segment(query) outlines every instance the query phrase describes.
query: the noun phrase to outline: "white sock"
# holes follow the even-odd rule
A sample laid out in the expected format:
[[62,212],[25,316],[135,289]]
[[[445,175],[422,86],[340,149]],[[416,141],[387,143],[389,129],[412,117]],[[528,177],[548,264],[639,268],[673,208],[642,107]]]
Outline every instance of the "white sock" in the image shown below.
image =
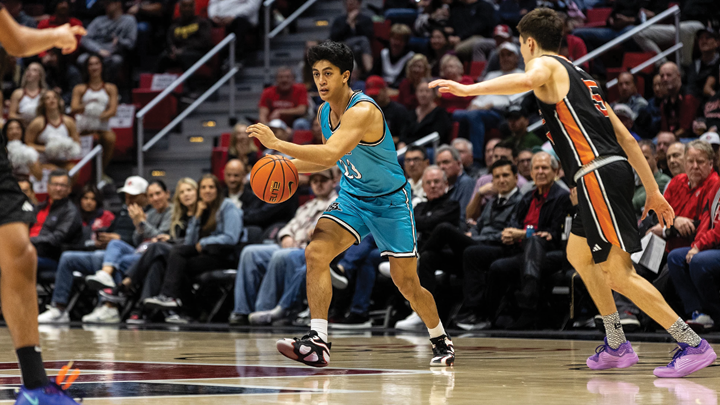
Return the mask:
[[441,320],[436,327],[432,328],[428,328],[428,331],[431,339],[434,338],[441,336],[446,334],[446,333],[443,326]]
[[311,319],[310,329],[316,332],[321,339],[325,342],[328,342],[328,320],[324,319]]

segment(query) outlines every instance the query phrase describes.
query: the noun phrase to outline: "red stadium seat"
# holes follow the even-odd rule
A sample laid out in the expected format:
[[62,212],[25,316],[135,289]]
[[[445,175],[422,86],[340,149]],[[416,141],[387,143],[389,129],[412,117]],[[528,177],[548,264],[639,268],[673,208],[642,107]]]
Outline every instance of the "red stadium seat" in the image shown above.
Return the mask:
[[292,142],[296,144],[300,144],[300,145],[312,143],[313,139],[313,135],[312,131],[308,130],[296,130],[295,132],[294,130]]
[[484,61],[473,61],[470,67],[469,76],[470,76],[475,80],[477,80],[482,74],[486,66],[486,62]]
[[230,143],[231,133],[222,133],[219,139],[218,146],[214,147],[212,151],[211,158],[211,171],[220,181],[224,181],[224,167],[228,160],[228,151]]
[[612,12],[612,8],[596,8],[587,10],[587,20],[584,27],[592,28],[593,27],[605,27],[607,18],[609,17]]
[[[623,54],[622,67],[626,71],[637,66],[655,56],[655,53],[651,52],[645,52],[641,53],[637,52],[627,52]],[[646,74],[652,74],[655,66],[651,64],[639,72]]]

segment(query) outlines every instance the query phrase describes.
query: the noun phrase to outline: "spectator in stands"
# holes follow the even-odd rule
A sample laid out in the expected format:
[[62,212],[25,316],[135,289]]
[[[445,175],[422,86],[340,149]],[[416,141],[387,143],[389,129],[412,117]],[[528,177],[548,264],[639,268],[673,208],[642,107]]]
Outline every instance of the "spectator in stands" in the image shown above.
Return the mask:
[[38,201],[34,192],[32,183],[30,181],[27,177],[21,177],[18,179],[18,183],[23,193],[26,195],[33,206],[37,206]]
[[692,136],[692,125],[699,102],[694,96],[692,96],[682,84],[680,71],[677,65],[672,62],[666,62],[660,68],[660,75],[663,82],[668,93],[660,107],[661,117],[661,130],[673,132],[678,138]]
[[125,205],[109,227],[98,233],[93,247],[97,250],[91,252],[83,251],[66,251],[61,255],[56,274],[55,283],[51,304],[46,311],[39,315],[38,319],[39,323],[68,323],[70,319],[66,308],[69,301],[74,278],[73,272],[78,271],[88,275],[93,274],[102,266],[105,253],[105,249],[111,240],[120,240],[132,244],[136,228],[128,212],[128,207],[134,204],[143,207],[147,205],[147,196],[146,191],[148,184],[146,180],[138,176],[132,176],[126,179],[125,186],[117,191],[125,194]]
[[70,117],[64,114],[65,109],[64,103],[58,94],[52,90],[46,90],[40,98],[40,103],[37,108],[37,117],[28,126],[26,134],[26,143],[37,150],[40,154],[41,163],[70,170],[75,164],[73,160],[79,156],[81,150],[80,139],[74,120]]
[[31,121],[37,117],[37,108],[39,104],[41,93],[47,89],[46,77],[45,70],[40,63],[34,62],[29,64],[22,77],[20,87],[13,91],[9,101],[10,103],[8,113],[8,118],[13,119],[20,119],[25,127],[27,128]]
[[[489,173],[480,177],[475,183],[471,200],[467,208],[467,219],[475,220],[481,213],[484,207],[497,192],[494,186],[492,173]],[[512,141],[506,140],[495,145],[493,149],[493,162],[501,159],[505,159],[511,162],[515,167],[514,172],[517,173],[517,167],[518,151],[512,145]],[[517,186],[520,190],[529,182],[522,176],[518,176],[516,180]]]
[[406,66],[405,73],[406,77],[400,82],[398,97],[397,101],[402,105],[409,110],[417,108],[418,102],[416,95],[416,91],[422,79],[429,79],[431,76],[431,68],[426,56],[422,54],[415,54],[408,62]]
[[[484,80],[486,74],[491,71],[497,71],[501,70],[499,51],[501,45],[507,42],[515,45],[519,47],[519,42],[513,36],[512,30],[506,25],[497,25],[494,29],[492,38],[483,39],[475,43],[473,54],[473,61],[486,61],[485,67],[480,77]],[[520,57],[517,64],[520,69],[524,70],[524,61]]]
[[389,46],[382,49],[379,57],[375,60],[371,74],[381,76],[391,88],[397,89],[405,76],[407,62],[416,54],[408,46],[408,42],[412,32],[408,26],[403,24],[394,24],[391,28],[389,39]]
[[155,243],[150,244],[138,261],[133,264],[125,273],[125,278],[109,293],[104,290],[100,292],[100,296],[110,304],[124,304],[130,296],[137,297],[136,305],[127,321],[128,324],[143,324],[146,320],[145,314],[142,310],[142,303],[145,299],[158,295],[163,282],[168,258],[173,246],[183,244],[190,219],[194,217],[198,198],[198,189],[197,182],[190,178],[181,178],[175,188],[175,194],[172,201],[172,208],[170,228],[169,234],[161,234],[152,239]]
[[684,158],[685,152],[685,146],[680,142],[675,142],[670,145],[667,149],[666,156],[666,161],[667,169],[669,173],[663,173],[672,178],[680,174],[685,173],[685,162]]
[[648,100],[648,106],[641,110],[636,120],[636,128],[640,136],[645,139],[652,139],[660,130],[662,118],[661,109],[662,104],[667,95],[667,90],[660,74],[658,74],[653,77],[653,89],[654,97]]
[[[488,303],[499,303],[504,292],[509,284],[517,284],[519,274],[520,288],[514,295],[522,312],[520,316],[508,329],[524,329],[536,323],[537,319],[537,309],[542,283],[542,268],[548,252],[562,249],[562,234],[566,216],[573,214],[569,192],[554,181],[560,168],[557,160],[547,152],[539,152],[532,157],[532,178],[537,187],[523,196],[513,214],[510,227],[503,230],[501,237],[503,244],[519,246],[519,253],[510,258],[501,258],[490,265],[486,284],[488,288],[486,299]],[[478,266],[478,261],[488,259],[477,255],[478,251],[470,250],[463,255],[464,266],[468,273],[478,277],[481,273],[482,265]],[[493,313],[492,307],[497,305],[490,304],[491,308],[486,309],[489,313]],[[460,327],[469,326],[458,323]]]
[[464,138],[457,138],[452,141],[451,146],[458,150],[460,155],[463,166],[464,172],[474,179],[478,179],[481,175],[480,171],[480,167],[475,163],[473,155],[473,146],[471,142]]
[[[562,39],[560,49],[558,53],[571,61],[574,61],[579,59],[587,54],[587,48],[585,42],[580,38],[571,34],[575,26],[575,20],[570,18],[566,13],[559,12],[558,15],[564,22],[563,38]],[[585,62],[580,65],[585,71],[589,70],[589,62]]]
[[720,53],[718,50],[720,46],[718,32],[711,28],[706,27],[697,32],[697,42],[700,53],[700,57],[692,61],[688,68],[686,73],[687,77],[686,82],[691,93],[697,98],[706,99],[714,95],[714,84],[710,83],[710,86],[706,86],[709,78],[717,76],[720,68]]
[[[54,0],[50,5],[48,11],[53,14],[45,19],[39,21],[37,25],[38,29],[54,28],[66,24],[70,24],[71,27],[78,26],[83,26],[82,22],[71,14],[70,6],[71,0]],[[78,44],[82,37],[77,35]]]
[[26,14],[23,10],[23,2],[19,0],[6,0],[2,3],[4,3],[5,8],[8,12],[15,20],[19,24],[26,27],[31,28],[37,28],[37,23],[35,19]]
[[420,37],[430,37],[432,39],[435,30],[439,30],[443,34],[445,42],[448,43],[448,36],[444,29],[447,25],[450,14],[449,2],[440,0],[420,0],[418,3],[419,14],[413,24],[413,28],[416,35]]
[[585,44],[589,52],[618,37],[634,28],[638,22],[638,17],[640,10],[640,3],[632,0],[619,0],[614,2],[612,6],[613,10],[607,19],[605,27],[578,28],[573,31],[573,35],[580,38]]
[[422,181],[422,177],[425,170],[429,165],[429,161],[427,158],[427,152],[425,146],[409,145],[407,148],[404,158],[404,167],[406,175],[412,191],[412,203],[414,208],[419,203],[426,200],[426,197],[423,188]]
[[[705,23],[711,18],[712,12],[709,8],[715,2],[688,0],[681,6],[680,23],[680,31],[679,38],[683,45],[682,52],[682,57],[683,65],[691,63],[696,33],[705,27]],[[662,52],[662,50],[674,45],[676,36],[676,29],[674,24],[653,24],[633,36],[634,40],[643,51],[658,54]],[[643,9],[646,16],[649,19],[655,16],[655,12],[647,9]],[[696,15],[690,8],[697,7],[701,10],[700,15]],[[662,64],[668,60],[664,56],[656,65]],[[657,1],[660,8],[668,2]],[[695,18],[703,21],[703,22],[695,20]],[[715,7],[716,12],[720,11]]]
[[529,125],[528,113],[522,105],[518,104],[511,104],[507,109],[505,116],[508,125],[501,125],[500,129],[503,139],[513,139],[513,146],[517,149],[531,149],[537,146],[541,146],[544,142],[533,132],[527,130]]
[[711,199],[710,209],[704,211],[694,240],[690,246],[676,249],[670,252],[667,259],[669,272],[674,286],[683,303],[688,325],[699,327],[706,330],[715,329],[715,320],[720,320],[720,286],[718,280],[720,276],[718,262],[720,252],[717,248],[720,244],[720,226],[717,214],[718,203],[716,188],[709,192]]
[[713,197],[712,191],[717,190],[719,179],[718,174],[713,170],[714,152],[711,146],[704,141],[697,140],[687,143],[685,149],[685,166],[687,173],[676,175],[668,184],[664,193],[665,197],[673,208],[676,216],[672,226],[664,229],[658,224],[649,230],[667,241],[666,249],[667,253],[678,248],[689,246],[695,237],[700,221],[704,207],[709,207]]
[[[370,306],[377,270],[383,260],[372,233],[363,239],[359,244],[350,246],[337,265],[330,264],[332,286],[341,292],[330,310],[334,313],[329,315],[329,320],[335,329],[354,329],[372,327],[368,312]],[[352,292],[349,308],[344,307],[344,293],[348,298]],[[348,277],[355,280],[354,289],[348,289]]]
[[362,0],[345,0],[346,15],[336,17],[332,24],[330,34],[330,40],[338,42],[344,42],[351,48],[357,62],[363,69],[365,73],[370,72],[373,65],[373,55],[371,46],[374,36],[374,26],[371,18],[361,12]]
[[[720,95],[715,92],[714,87],[706,94],[711,94],[710,98],[707,102],[703,108],[703,113],[708,129],[717,131],[720,130]],[[717,78],[713,77],[708,78],[708,82],[714,86],[714,83],[717,83]],[[720,75],[720,69],[719,72]]]
[[246,165],[241,161],[237,159],[230,159],[226,164],[224,170],[224,180],[226,187],[226,193],[225,197],[235,204],[237,208],[242,209],[242,195],[245,189],[247,172]]
[[58,169],[51,172],[49,176],[48,189],[48,200],[36,206],[36,220],[30,229],[30,240],[36,249],[38,256],[38,268],[47,268],[54,269],[61,254],[63,244],[72,244],[81,236],[82,229],[80,213],[68,197],[71,190],[71,182],[67,171]]
[[259,234],[265,232],[269,232],[273,238],[278,229],[292,219],[298,207],[299,197],[296,192],[288,201],[278,204],[265,203],[256,196],[250,187],[244,187],[240,199],[242,203],[243,223],[243,227],[255,227]]
[[483,37],[488,38],[492,37],[493,29],[498,23],[496,12],[492,5],[488,2],[481,0],[462,0],[451,4],[448,25],[452,30],[451,43],[455,46],[455,50],[463,59],[468,60],[470,59],[475,42],[479,40]]
[[677,137],[671,132],[664,131],[659,133],[655,139],[657,154],[658,166],[660,170],[664,173],[669,175],[668,165],[666,153],[667,153],[669,146],[678,141]]
[[717,172],[718,168],[717,162],[720,155],[718,152],[720,149],[720,136],[715,132],[706,132],[700,136],[699,139],[704,141],[711,145],[715,153],[714,168]]
[[80,250],[89,247],[94,247],[98,232],[103,232],[111,226],[115,218],[113,213],[103,208],[103,195],[94,184],[86,184],[81,191],[77,202],[82,222],[82,239],[77,248],[72,250]]
[[[292,131],[282,119],[272,119],[267,125],[273,132],[276,137],[280,140],[290,142],[292,141]],[[277,155],[285,157],[290,159],[290,157],[276,150],[270,149],[266,149],[262,151],[262,156],[271,155]]]
[[[452,80],[466,85],[474,83],[473,79],[469,76],[463,74],[464,70],[463,66],[457,56],[451,54],[447,54],[440,60],[440,77],[444,79]],[[457,110],[465,110],[473,99],[472,97],[462,97],[453,95],[449,93],[443,93],[441,96],[440,106],[446,110],[450,114]]]
[[226,35],[230,33],[234,33],[237,39],[235,43],[237,54],[240,59],[244,56],[244,49],[246,36],[250,32],[258,25],[259,16],[259,12],[261,5],[261,0],[210,0],[208,4],[208,17],[216,26],[225,28]]
[[265,88],[262,93],[258,106],[259,110],[259,122],[266,124],[275,119],[281,119],[289,126],[295,129],[310,129],[309,123],[305,118],[308,111],[308,103],[307,90],[304,85],[300,83],[296,83],[294,72],[290,67],[284,66],[277,69],[275,85]]
[[518,174],[526,179],[531,182],[532,178],[531,174],[532,170],[532,160],[534,155],[531,149],[523,149],[518,152],[517,164],[518,170]]
[[[241,253],[235,285],[235,307],[229,319],[230,325],[245,325],[250,324],[266,325],[286,316],[301,284],[305,281],[301,277],[298,281],[296,273],[306,273],[304,252],[318,221],[329,205],[333,203],[338,196],[334,188],[333,175],[329,169],[311,175],[311,187],[316,197],[299,208],[292,219],[278,233],[278,244],[261,244],[246,246]],[[279,285],[285,286],[280,292]]]
[[[448,191],[448,183],[446,173],[436,165],[426,167],[423,177],[423,188],[428,200],[417,205],[414,210],[418,239],[418,249],[421,253],[418,263],[421,284],[431,293],[435,294],[435,270],[442,270],[452,272],[459,267],[458,256],[444,250],[447,243],[454,252],[461,247],[457,247],[452,239],[439,238],[439,233],[468,238],[458,230],[458,217],[460,208],[457,201],[452,199]],[[410,316],[396,323],[395,327],[399,329],[414,329],[422,327],[424,323],[414,311]]]
[[87,2],[89,1],[71,1],[70,6],[70,15],[74,16],[82,21],[83,25],[87,27],[93,19],[97,18],[105,13],[105,6],[103,1]]
[[238,209],[231,201],[223,197],[219,181],[213,174],[205,174],[199,183],[199,199],[194,217],[189,222],[183,244],[174,246],[168,258],[166,273],[158,296],[145,299],[143,303],[145,307],[170,310],[174,311],[164,320],[171,323],[183,323],[184,316],[178,312],[183,307],[182,300],[193,277],[208,271],[233,267],[236,259],[235,248],[243,231],[242,210]]
[[627,105],[633,112],[637,116],[641,110],[648,106],[648,102],[638,93],[636,86],[635,77],[629,72],[623,72],[618,75],[617,82],[619,97],[618,102]]
[[390,99],[388,92],[388,88],[387,84],[383,78],[376,75],[374,75],[367,78],[366,83],[365,94],[373,98],[383,111],[384,117],[394,141],[397,144],[404,135],[406,129],[410,123],[410,114],[402,105]]
[[500,22],[515,27],[517,25],[524,15],[536,8],[538,2],[534,0],[512,0],[510,1],[502,1],[499,5],[498,11]]
[[418,104],[415,108],[411,110],[408,124],[402,134],[398,146],[402,146],[416,141],[427,135],[437,132],[440,138],[440,143],[448,143],[452,129],[452,122],[448,113],[442,108],[437,105],[438,95],[437,90],[428,88],[429,79],[423,77],[420,81],[416,89]]
[[616,103],[612,108],[623,125],[627,128],[630,133],[636,140],[641,140],[640,136],[635,133],[634,128],[634,124],[636,116],[632,109],[628,106],[620,103]]
[[116,135],[109,125],[109,120],[117,114],[117,108],[119,103],[117,86],[111,83],[106,83],[103,78],[104,63],[103,58],[96,54],[92,54],[87,57],[83,66],[83,83],[76,86],[73,90],[73,95],[71,105],[71,113],[76,115],[78,132],[82,135],[92,135],[94,140],[98,142],[103,148],[102,162],[104,171],[113,156],[116,139]]
[[[639,143],[641,150],[649,165],[660,190],[664,191],[667,185],[670,181],[671,177],[661,172],[657,166],[657,154],[655,144],[649,140],[641,140]],[[635,191],[632,199],[633,205],[638,215],[642,214],[646,196],[645,190],[641,182],[636,182]]]
[[472,178],[464,172],[462,163],[459,152],[449,145],[441,145],[436,152],[436,164],[445,172],[450,188],[448,191],[451,200],[457,201],[460,205],[460,216],[459,220],[463,223],[465,222],[465,210],[472,197],[472,191],[474,182]]
[[94,19],[87,29],[87,35],[82,38],[81,45],[85,52],[78,57],[78,63],[83,65],[93,52],[102,57],[106,77],[108,81],[118,83],[120,78],[120,71],[129,51],[134,50],[137,37],[137,24],[134,17],[123,13],[122,2],[117,0],[107,0],[106,5],[106,14]]
[[[443,56],[447,54],[454,54],[454,50],[449,41],[448,35],[441,26],[437,26],[432,29],[429,44],[425,54],[431,67],[431,77],[440,77],[440,62]],[[448,9],[442,8],[443,11]]]
[[13,169],[13,174],[18,175],[32,175],[38,180],[43,179],[43,173],[39,160],[39,154],[34,148],[25,144],[25,131],[21,121],[17,119],[9,119],[4,125],[2,129],[2,136],[6,141],[6,147],[9,159]]
[[479,158],[475,157],[475,153],[473,153],[475,161],[480,161],[481,166],[480,171],[480,176],[483,176],[489,173],[489,168],[494,162],[494,147],[503,140],[499,138],[494,138],[487,140],[484,150],[484,154]]
[[61,50],[57,48],[53,48],[41,55],[41,61],[46,73],[46,78],[48,87],[56,91],[62,98],[66,105],[70,105],[72,98],[72,91],[74,87],[82,82],[82,77],[79,69],[65,56],[61,54]]
[[167,46],[160,56],[158,71],[163,72],[174,68],[186,71],[193,65],[212,47],[211,30],[210,22],[206,19],[199,16],[195,13],[195,0],[181,0],[179,3],[180,17],[171,24],[167,32]]
[[228,159],[239,159],[246,167],[251,168],[258,159],[258,148],[249,137],[246,131],[247,125],[238,123],[233,128],[233,132],[230,139],[230,144],[228,150]]

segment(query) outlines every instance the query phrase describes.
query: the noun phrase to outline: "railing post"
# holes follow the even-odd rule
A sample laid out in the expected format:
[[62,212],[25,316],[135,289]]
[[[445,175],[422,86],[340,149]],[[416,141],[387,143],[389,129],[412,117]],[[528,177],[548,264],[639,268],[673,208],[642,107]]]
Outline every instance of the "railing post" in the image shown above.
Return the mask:
[[272,5],[272,2],[265,2],[264,23],[265,27],[264,44],[264,66],[265,70],[264,77],[264,84],[270,83],[270,23],[270,9]]
[[[235,117],[235,95],[236,91],[235,80],[235,74],[230,78],[229,101],[229,121],[233,124]],[[234,38],[230,43],[229,55],[230,63],[229,67],[231,71],[235,67],[236,63],[236,41],[240,40],[242,39]]]
[[[678,12],[674,14],[675,34],[675,44],[681,43],[680,42],[680,13]],[[679,49],[675,51],[676,57],[676,62],[678,66],[682,66],[683,61],[682,58],[682,49]]]
[[144,138],[144,132],[143,123],[144,117],[139,117],[138,120],[137,148],[137,153],[138,175],[142,177],[144,172],[144,154],[143,150]]
[[103,175],[103,150],[102,145],[98,145],[100,148],[100,153],[95,157],[96,167],[96,185],[99,185],[101,183]]

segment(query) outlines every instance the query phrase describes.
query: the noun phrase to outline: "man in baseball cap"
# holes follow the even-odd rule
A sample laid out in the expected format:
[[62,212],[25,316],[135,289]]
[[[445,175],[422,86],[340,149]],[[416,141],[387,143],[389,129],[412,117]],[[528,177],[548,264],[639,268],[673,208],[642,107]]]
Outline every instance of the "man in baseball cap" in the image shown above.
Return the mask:
[[136,196],[141,194],[145,194],[148,186],[148,182],[143,178],[139,176],[131,176],[126,179],[123,187],[118,190],[118,193],[124,193],[128,195]]

